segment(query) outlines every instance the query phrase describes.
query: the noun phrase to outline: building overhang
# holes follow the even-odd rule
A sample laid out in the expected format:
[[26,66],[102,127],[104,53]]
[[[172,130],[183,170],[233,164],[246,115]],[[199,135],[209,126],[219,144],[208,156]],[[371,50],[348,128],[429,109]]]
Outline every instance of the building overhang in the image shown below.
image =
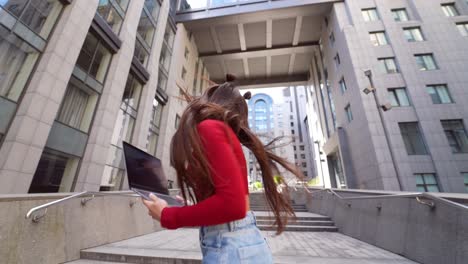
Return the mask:
[[[196,19],[179,19],[194,38],[201,58],[209,74],[210,79],[216,82],[222,82],[228,72],[238,77],[240,85],[249,88],[257,85],[261,87],[286,86],[291,85],[304,84],[307,80],[312,59],[318,48],[326,18],[333,7],[333,3],[343,1],[298,0],[278,1],[257,1],[225,7],[221,7],[215,10],[205,10],[204,13],[217,12],[225,12],[221,15],[200,17]],[[223,9],[234,9],[239,11],[229,13]]]

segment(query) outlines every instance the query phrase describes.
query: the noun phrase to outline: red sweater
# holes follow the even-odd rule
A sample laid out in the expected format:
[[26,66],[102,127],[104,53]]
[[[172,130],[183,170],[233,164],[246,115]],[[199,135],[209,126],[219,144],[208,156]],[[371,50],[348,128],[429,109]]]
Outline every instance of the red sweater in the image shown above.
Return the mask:
[[213,195],[195,205],[180,207],[167,207],[163,209],[161,217],[161,225],[166,228],[171,229],[176,229],[181,227],[198,226],[204,226],[220,224],[244,218],[246,214],[246,200],[245,198],[248,193],[247,174],[246,162],[241,145],[237,137],[231,128],[222,121],[212,120],[203,120],[197,127],[205,152],[206,157],[211,167],[211,175],[214,185],[215,190]]

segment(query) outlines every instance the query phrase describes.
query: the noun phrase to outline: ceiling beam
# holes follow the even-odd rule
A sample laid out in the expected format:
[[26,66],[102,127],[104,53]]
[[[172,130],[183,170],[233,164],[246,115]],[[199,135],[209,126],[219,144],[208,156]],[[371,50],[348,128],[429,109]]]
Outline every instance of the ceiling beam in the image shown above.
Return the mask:
[[269,19],[265,22],[267,22],[266,33],[266,48],[268,49],[272,48],[272,19]]
[[216,30],[214,26],[211,26],[210,29],[211,36],[216,49],[217,53],[221,54],[222,52],[221,46],[219,41],[218,36],[216,32]]
[[209,62],[223,60],[228,60],[250,58],[254,58],[272,56],[282,55],[289,54],[293,54],[312,53],[317,49],[318,43],[313,43],[309,44],[305,44],[296,46],[281,47],[269,49],[265,49],[249,50],[241,52],[228,52],[220,54],[206,54],[208,55],[200,54],[200,56],[204,62]]
[[238,28],[240,44],[241,50],[244,51],[247,49],[246,46],[246,42],[245,35],[244,26],[241,22],[241,24],[238,24]]
[[[236,80],[236,84],[239,89],[247,89],[268,87],[281,86],[285,86],[297,84],[299,83],[302,84],[307,82],[310,77],[306,74],[296,74],[298,75],[286,76],[276,76],[268,78],[258,78],[240,79]],[[213,80],[218,83],[225,82],[222,80]]]
[[294,67],[295,60],[296,54],[294,53],[292,53],[290,57],[290,58],[289,64],[288,75],[291,75],[293,71]]
[[[246,21],[242,23],[250,23],[259,19],[267,17],[280,18],[293,17],[298,13],[306,15],[323,15],[331,10],[334,2],[342,2],[345,0],[289,0],[287,1],[269,1],[265,4],[266,0],[259,3],[249,3],[238,5],[232,5],[228,7],[205,9],[201,9],[190,11],[177,12],[176,19],[176,23],[197,22],[203,22],[207,20],[215,20],[228,19],[231,21]],[[290,15],[294,13],[295,15]]]
[[248,61],[248,59],[246,58],[241,59],[243,60],[244,74],[246,78],[249,78],[250,76],[250,71]]
[[272,59],[271,56],[267,56],[266,59],[266,73],[268,79],[271,75],[271,63]]
[[294,34],[292,46],[297,46],[299,42],[302,25],[303,16],[299,16],[296,18],[296,22]]

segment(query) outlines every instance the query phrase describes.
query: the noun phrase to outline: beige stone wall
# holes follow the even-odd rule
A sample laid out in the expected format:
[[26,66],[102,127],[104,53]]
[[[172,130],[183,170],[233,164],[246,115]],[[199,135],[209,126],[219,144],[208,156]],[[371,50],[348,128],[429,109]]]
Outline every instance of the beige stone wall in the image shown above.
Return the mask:
[[97,0],[73,1],[71,5],[65,7],[45,50],[41,57],[36,69],[31,76],[31,80],[25,90],[25,94],[18,108],[4,142],[0,149],[0,193],[4,194],[11,193],[27,193],[35,171],[50,132],[75,64],[96,10],[98,2]]
[[147,214],[147,210],[139,198],[122,196],[116,196],[96,197],[89,201],[83,206],[79,197],[48,208],[47,213],[37,224],[24,217],[30,209],[36,206],[65,197],[68,193],[62,194],[45,194],[17,196],[0,195],[0,262],[7,264],[28,264],[32,263],[55,264],[78,259],[80,250],[86,248],[114,242],[160,230],[158,222],[152,220]]

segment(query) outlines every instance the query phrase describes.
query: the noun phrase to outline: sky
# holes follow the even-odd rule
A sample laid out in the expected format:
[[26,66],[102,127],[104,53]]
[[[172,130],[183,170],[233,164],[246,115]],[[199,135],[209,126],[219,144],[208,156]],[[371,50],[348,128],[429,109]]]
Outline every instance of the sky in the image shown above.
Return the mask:
[[282,90],[286,87],[277,87],[273,88],[268,88],[252,89],[240,90],[241,94],[243,94],[249,91],[252,93],[252,96],[259,93],[264,93],[272,97],[273,101],[274,104],[283,103],[283,99]]

